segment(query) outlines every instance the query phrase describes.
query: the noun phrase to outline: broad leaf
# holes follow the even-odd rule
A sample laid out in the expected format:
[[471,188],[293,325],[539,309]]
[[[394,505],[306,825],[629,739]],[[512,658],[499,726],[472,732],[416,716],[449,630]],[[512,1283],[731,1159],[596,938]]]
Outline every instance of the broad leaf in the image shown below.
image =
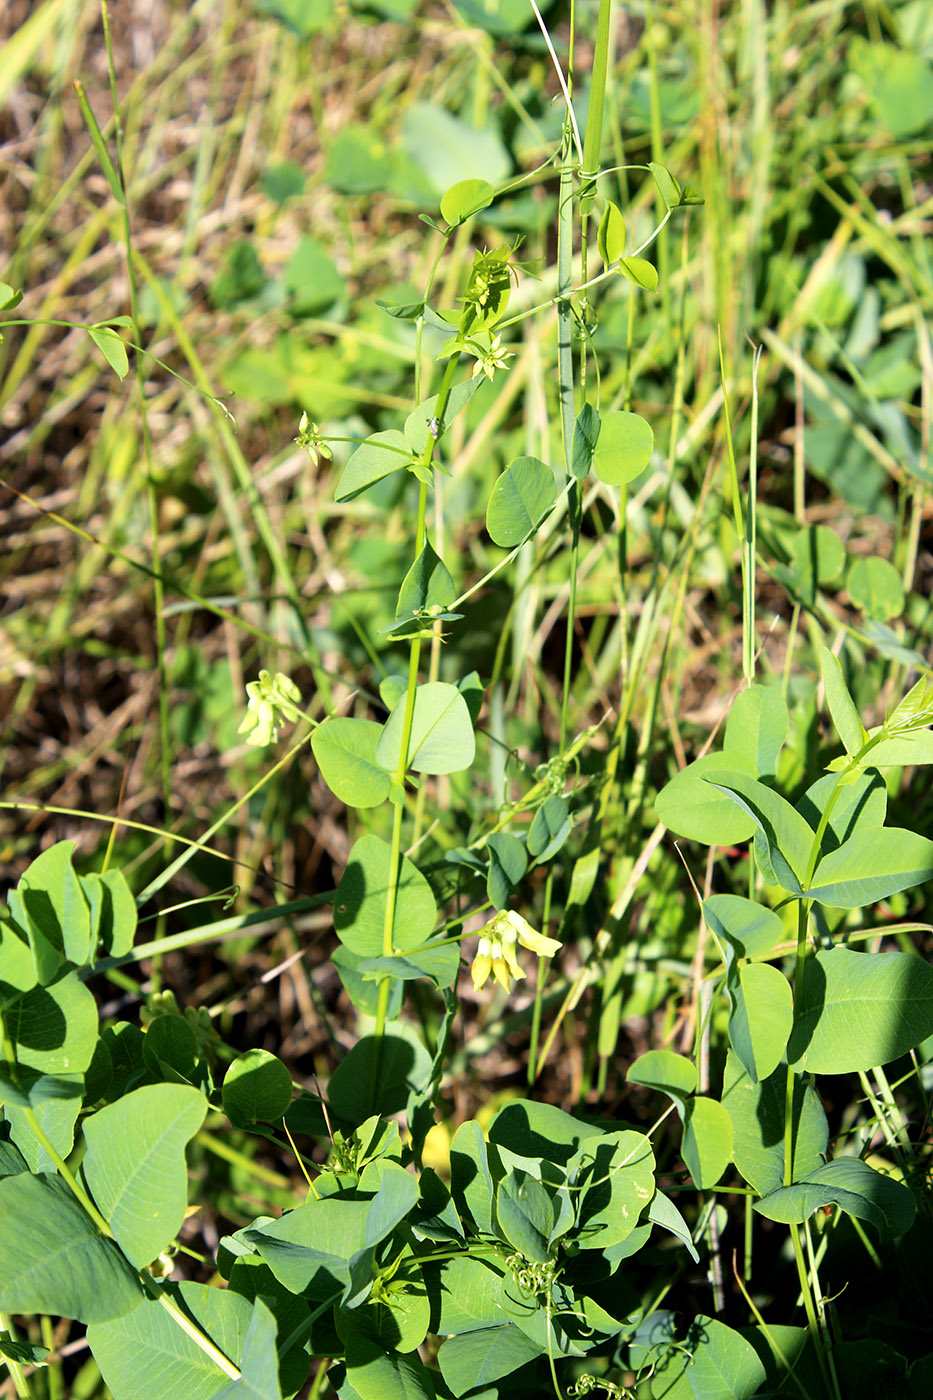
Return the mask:
[[752,963],[739,966],[729,976],[729,992],[732,1008],[729,1024],[729,1040],[753,1083],[770,1076],[782,1061],[793,1025],[793,1000],[790,985],[780,970],[766,963]]
[[525,845],[515,837],[507,833],[494,833],[488,837],[489,865],[487,879],[487,890],[491,902],[498,911],[507,908],[512,896],[525,874],[528,863]]
[[543,1183],[519,1168],[508,1173],[499,1185],[496,1197],[496,1210],[499,1226],[506,1239],[525,1259],[543,1262],[549,1258],[549,1243],[555,1220],[554,1202]]
[[[456,686],[441,682],[428,682],[416,688],[408,751],[405,767],[424,774],[444,774],[462,771],[472,764],[475,754],[475,735],[466,702]],[[388,719],[376,750],[376,759],[380,766],[393,773],[400,769],[407,703],[407,694],[399,699]]]
[[533,1362],[543,1351],[515,1323],[507,1323],[499,1327],[474,1331],[450,1338],[440,1349],[438,1359],[442,1375],[452,1394],[459,1399],[468,1392],[490,1384]]
[[[787,1072],[782,1065],[765,1081],[753,1084],[735,1052],[730,1050],[727,1059],[722,1100],[733,1124],[733,1157],[740,1174],[762,1196],[783,1185],[784,1165],[784,1126]],[[801,1178],[822,1163],[828,1141],[827,1119],[816,1091],[804,1076],[795,1076],[792,1143],[794,1177]]]
[[653,291],[657,289],[659,278],[657,268],[646,259],[636,256],[624,256],[619,259],[618,272],[622,277],[645,290]]
[[139,1281],[113,1242],[104,1237],[61,1179],[49,1174],[20,1173],[0,1179],[0,1235],[4,1240],[0,1256],[0,1311],[7,1313],[43,1313],[91,1323],[119,1317],[136,1309],[142,1297]]
[[16,1064],[0,1061],[0,1068],[14,1080],[33,1071],[38,1075],[54,1077],[80,1075],[87,1069],[93,1056],[98,1031],[98,1014],[93,995],[79,979],[77,972],[70,972],[46,986],[37,986],[26,992],[6,999],[3,1008],[3,1021],[6,1040],[15,1048]]
[[686,1247],[695,1263],[699,1263],[699,1256],[695,1247],[690,1229],[679,1210],[672,1200],[659,1190],[656,1190],[648,1209],[648,1220],[671,1233]]
[[109,870],[102,875],[92,873],[78,878],[88,902],[91,922],[89,949],[89,957],[92,963],[98,950],[105,956],[120,957],[131,949],[135,938],[138,917],[135,899],[121,870]]
[[[761,1393],[766,1377],[765,1369],[752,1346],[741,1334],[715,1319],[701,1315],[693,1322],[687,1334],[683,1352],[689,1359],[683,1372],[688,1388],[681,1393],[692,1400],[750,1400]],[[668,1373],[662,1372],[654,1386],[662,1393],[674,1397],[675,1391],[667,1388]]]
[[424,452],[430,440],[435,439],[430,427],[436,418],[437,440],[442,439],[453,421],[465,408],[486,379],[478,375],[452,387],[448,396],[442,414],[438,414],[439,395],[433,395],[423,402],[407,416],[404,432],[405,437],[412,450],[420,457]]
[[447,609],[456,599],[456,590],[450,573],[429,542],[423,548],[406,575],[399,592],[396,610],[396,621],[432,608]]
[[395,954],[389,957],[372,957],[359,959],[358,969],[365,976],[383,977],[387,975],[395,979],[408,980],[428,978],[441,988],[454,986],[460,963],[460,952],[457,943],[444,943],[439,941],[436,947],[429,942],[406,954]]
[[312,734],[311,746],[322,775],[336,797],[349,806],[360,809],[379,805],[388,798],[391,787],[391,777],[376,761],[376,751],[383,732],[383,726],[373,721],[344,717],[326,719]]
[[875,903],[895,893],[923,883],[933,878],[933,841],[906,829],[859,830],[839,848],[822,857],[816,868],[807,895],[823,904],[844,908],[856,908]]
[[630,1082],[661,1091],[674,1099],[685,1098],[694,1092],[697,1086],[697,1072],[695,1064],[687,1058],[672,1051],[657,1050],[647,1052],[638,1057],[628,1068],[625,1078]]
[[800,1181],[774,1191],[755,1204],[755,1210],[770,1219],[786,1223],[802,1223],[816,1210],[827,1205],[837,1205],[845,1212],[872,1225],[882,1240],[895,1238],[909,1229],[917,1212],[913,1194],[901,1183],[877,1171],[866,1162],[856,1157],[840,1157],[818,1167]]
[[88,1148],[83,1164],[85,1178],[96,1203],[128,1259],[138,1268],[146,1267],[174,1239],[183,1222],[187,1203],[187,1173],[184,1148],[201,1126],[207,1111],[207,1101],[199,1091],[184,1085],[162,1084],[140,1087],[86,1119],[83,1126]]
[[412,450],[406,437],[397,430],[391,429],[373,434],[355,450],[347,462],[335,492],[335,499],[339,502],[349,501],[386,476],[407,466],[412,459]]
[[[349,861],[336,890],[334,902],[334,927],[341,941],[351,952],[367,957],[382,956],[389,887],[391,849],[387,843],[374,836],[364,836],[353,845]],[[433,930],[437,917],[437,906],[427,881],[407,857],[402,857],[396,888],[394,915],[392,923],[392,947],[399,951],[415,948],[426,942]]]
[[484,179],[472,178],[459,181],[451,186],[441,198],[440,209],[442,216],[450,227],[455,227],[491,204],[495,193],[493,185]]
[[[734,756],[712,752],[696,760],[672,778],[658,794],[655,805],[659,818],[670,830],[680,835],[709,845],[730,846],[746,841],[755,833],[755,822],[726,793],[717,789],[715,783],[717,775],[736,772]],[[749,776],[753,776],[749,763]]]
[[109,326],[99,324],[88,328],[88,334],[109,365],[117,374],[120,379],[124,379],[128,371],[129,365],[126,348],[120,336]]
[[398,1021],[391,1030],[387,1029],[381,1041],[372,1036],[366,1036],[358,1042],[336,1068],[329,1082],[328,1091],[332,1115],[335,1111],[347,1121],[357,1125],[375,1112],[390,1115],[405,1109],[411,1096],[421,1092],[430,1078],[433,1063],[415,1033]]
[[737,771],[761,778],[769,778],[774,776],[779,755],[789,731],[789,718],[786,703],[778,686],[753,685],[738,693],[732,705],[726,722],[723,746],[723,756],[735,758]]
[[630,1236],[649,1205],[655,1190],[655,1159],[649,1138],[630,1129],[617,1132],[595,1135],[586,1139],[568,1164],[568,1175],[577,1187],[585,1186],[580,1202],[577,1240],[584,1249],[607,1250]]
[[756,853],[765,881],[777,885],[794,895],[801,895],[806,882],[806,875],[815,835],[803,817],[779,794],[763,784],[740,773],[720,773],[706,780],[722,792],[729,793],[741,810],[753,820],[756,830]]
[[726,894],[713,896],[703,902],[703,912],[709,926],[717,936],[727,941],[739,957],[750,958],[762,957],[773,951],[784,935],[783,925],[779,915],[765,906],[740,896]]
[[277,1346],[277,1320],[259,1297],[253,1299],[252,1312],[240,1359],[241,1377],[218,1391],[212,1400],[281,1400]]
[[536,813],[527,834],[527,852],[537,864],[546,863],[560,850],[573,828],[573,819],[569,812],[569,805],[563,797],[551,796]]
[[493,1178],[489,1164],[489,1150],[481,1129],[475,1120],[468,1120],[459,1126],[454,1135],[450,1149],[451,1193],[465,1226],[471,1224],[480,1232],[489,1235],[494,1234],[493,1217]]
[[682,190],[680,184],[667,168],[657,162],[649,162],[648,166],[665,206],[669,210],[679,207],[682,201]]
[[486,510],[486,525],[489,535],[497,545],[510,549],[522,543],[538,526],[553,504],[556,496],[554,476],[551,468],[537,458],[527,456],[514,459],[496,481]]
[[733,1157],[733,1134],[730,1116],[719,1101],[706,1097],[695,1097],[687,1100],[683,1110],[684,1125],[681,1152],[695,1185],[699,1190],[716,1186]]
[[[629,411],[610,411],[602,414],[599,435],[593,455],[593,469],[598,479],[606,484],[619,486],[635,480],[650,462],[654,443],[653,431],[647,421],[637,414]],[[628,262],[638,261],[629,258]]]
[[852,603],[869,617],[879,621],[886,621],[902,614],[905,604],[904,588],[899,572],[890,561],[879,557],[859,556],[853,562],[847,575],[847,585]]
[[385,1348],[356,1330],[348,1336],[346,1348],[347,1382],[353,1393],[360,1400],[434,1400],[435,1392],[432,1376],[417,1355],[400,1355]]
[[573,476],[580,481],[589,474],[600,433],[601,421],[598,412],[590,403],[584,403],[576,420],[573,439],[571,470]]
[[861,1071],[888,1063],[918,1045],[933,1033],[933,966],[915,956],[899,952],[867,954],[841,947],[820,951],[806,967],[804,984],[797,1009],[797,1019],[788,1049],[791,1061],[814,1073],[839,1074]]
[[839,779],[831,772],[818,779],[797,802],[797,809],[807,822],[816,829],[832,793],[837,793],[822,840],[822,853],[824,857],[860,831],[870,831],[877,834],[883,826],[887,809],[887,789],[879,772],[873,767],[856,775],[837,792]]
[[224,1078],[222,1095],[224,1111],[235,1127],[245,1127],[258,1122],[276,1122],[282,1118],[289,1108],[292,1098],[292,1084],[290,1075],[282,1061],[268,1051],[256,1048],[240,1055],[230,1065]]
[[472,1257],[463,1253],[441,1265],[426,1266],[429,1291],[435,1299],[438,1311],[437,1332],[439,1336],[456,1335],[494,1326],[502,1321],[506,1300],[506,1290],[512,1286],[512,1278],[500,1259]]
[[[75,1125],[82,1106],[81,1098],[77,1096],[69,1098],[47,1098],[32,1110],[42,1132],[60,1159],[67,1159],[74,1145]],[[7,1103],[2,1112],[10,1127],[10,1138],[22,1154],[30,1170],[35,1173],[46,1172],[55,1173],[58,1164],[48,1153],[42,1139],[36,1134],[27,1118],[23,1107]]]
[[[158,1396],[162,1400],[213,1400],[231,1379],[154,1299],[146,1298],[129,1315],[88,1327],[88,1342],[113,1400],[139,1400],[143,1397]],[[179,1306],[228,1361],[239,1366],[253,1314],[252,1302],[236,1293],[196,1283],[183,1283],[172,1291]]]
[[[71,866],[75,845],[72,840],[57,843],[37,857],[23,874],[16,892],[27,920],[49,947],[50,958],[43,958],[41,949],[37,947],[37,960],[40,970],[40,980],[46,982],[55,976],[62,958],[79,967],[88,961],[90,942],[90,911],[79,879]],[[11,898],[10,907],[14,917],[19,917],[18,905]],[[28,934],[31,929],[23,924]]]
[[600,256],[605,264],[612,264],[624,254],[626,239],[625,221],[618,207],[611,201],[607,201],[606,207],[599,224],[597,234],[597,245]]

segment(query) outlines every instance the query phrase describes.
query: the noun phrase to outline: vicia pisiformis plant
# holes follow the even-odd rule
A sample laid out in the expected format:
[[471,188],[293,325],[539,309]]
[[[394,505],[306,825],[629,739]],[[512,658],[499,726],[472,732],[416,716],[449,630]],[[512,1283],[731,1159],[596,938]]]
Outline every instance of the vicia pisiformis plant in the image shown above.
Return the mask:
[[[113,1400],[279,1400],[331,1391],[352,1400],[608,1395],[704,1400],[785,1395],[842,1400],[856,1361],[840,1342],[821,1270],[842,1216],[853,1222],[871,1260],[912,1226],[918,1191],[912,1141],[883,1070],[933,1035],[933,971],[911,951],[906,923],[900,952],[856,951],[891,929],[856,916],[933,876],[933,841],[886,824],[888,772],[933,763],[933,685],[921,679],[873,730],[865,729],[835,654],[821,650],[822,687],[842,751],[793,803],[784,794],[782,754],[795,736],[781,689],[755,683],[751,624],[746,620],[745,682],[728,715],[722,747],[685,767],[656,796],[662,826],[711,847],[748,849],[748,895],[708,893],[697,913],[712,948],[692,1055],[652,1048],[629,1065],[628,1082],[661,1098],[644,1128],[522,1097],[456,1127],[446,1161],[431,1166],[425,1144],[439,1116],[462,993],[508,995],[536,960],[528,1081],[533,1086],[561,1024],[585,991],[582,970],[548,1024],[547,967],[568,947],[597,879],[617,854],[613,802],[636,827],[645,802],[646,760],[621,764],[628,716],[571,733],[572,642],[585,493],[623,493],[653,460],[654,432],[624,393],[609,405],[600,397],[596,289],[621,276],[635,298],[656,290],[658,274],[643,254],[669,219],[696,200],[660,162],[643,166],[664,210],[658,228],[631,250],[621,209],[602,193],[600,155],[609,41],[609,0],[601,0],[585,132],[579,133],[572,83],[561,73],[566,113],[551,176],[557,181],[557,293],[530,310],[513,311],[514,288],[529,272],[518,240],[477,247],[449,304],[442,300],[472,227],[505,191],[480,178],[457,182],[427,215],[438,250],[420,300],[384,310],[416,328],[415,378],[407,417],[354,443],[335,480],[338,505],[375,499],[398,477],[414,543],[390,623],[366,642],[382,676],[377,691],[316,717],[287,671],[264,668],[249,685],[240,732],[249,746],[294,743],[247,795],[309,743],[317,769],[358,832],[334,893],[277,907],[277,917],[332,903],[335,966],[364,1031],[325,1084],[295,1082],[284,1061],[261,1049],[237,1054],[206,1012],[154,993],[141,1021],[102,1023],[89,982],[103,972],[270,918],[269,910],[137,944],[137,915],[199,848],[192,847],[135,894],[120,869],[78,873],[71,842],[59,842],[32,862],[0,915],[0,1311],[0,1353],[21,1396],[48,1355],[15,1321],[24,1314],[77,1319]],[[452,669],[450,646],[494,572],[552,567],[566,539],[567,640],[555,751],[492,814],[480,807],[468,831],[448,820],[451,786],[484,787],[476,756],[488,677]],[[556,311],[558,452],[514,457],[492,487],[484,527],[503,555],[490,574],[461,588],[438,529],[448,479],[457,475],[457,421],[507,377],[516,355],[509,330],[529,316]],[[185,1216],[197,1203],[185,1167],[193,1138],[235,1157],[231,1136],[264,1140],[299,1166],[307,1186],[221,1239],[206,1282],[172,1282]],[[674,1271],[690,1271],[721,1229],[722,1201],[738,1194],[745,1204],[746,1260],[734,1272],[751,1324],[739,1331],[704,1311],[682,1320],[662,1307]],[[787,1227],[805,1319],[767,1316],[748,1286],[756,1218]],[[868,1160],[869,1136],[831,1132],[818,1077],[857,1074],[886,1139],[888,1170]],[[579,799],[578,772],[596,735],[610,746],[603,781]],[[340,443],[304,414],[296,439],[317,461],[331,461]],[[128,367],[117,318],[87,330],[118,374]],[[749,614],[755,564],[753,501],[744,519],[735,481]],[[95,124],[91,133],[118,203],[126,186]],[[590,940],[594,965],[621,957],[601,928]],[[431,382],[422,384],[426,332],[440,333]],[[599,1034],[615,1050],[607,994]],[[710,1072],[713,1029],[724,1052]],[[594,245],[605,269],[588,275]]]

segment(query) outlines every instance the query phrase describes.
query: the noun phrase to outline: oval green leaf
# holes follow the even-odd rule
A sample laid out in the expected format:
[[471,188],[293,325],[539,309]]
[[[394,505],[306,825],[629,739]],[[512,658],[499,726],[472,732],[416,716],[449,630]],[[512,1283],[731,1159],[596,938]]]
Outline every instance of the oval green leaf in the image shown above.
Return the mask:
[[813,1073],[840,1074],[861,1071],[893,1061],[933,1034],[933,967],[918,957],[899,952],[866,954],[840,947],[819,951],[807,968],[797,1019],[788,1049],[789,1061]]
[[[349,861],[335,893],[334,908],[334,926],[342,943],[353,952],[365,957],[382,956],[391,851],[389,844],[369,834],[357,841],[352,849]],[[401,951],[417,947],[427,941],[436,923],[437,908],[430,886],[411,861],[403,857],[397,885],[392,941],[394,949]]]
[[138,1268],[146,1267],[174,1239],[183,1222],[187,1203],[187,1174],[184,1148],[200,1127],[208,1110],[204,1094],[184,1084],[145,1085],[87,1118],[83,1126],[88,1148],[83,1164],[85,1178],[96,1203],[126,1256]]
[[[472,764],[475,754],[475,735],[466,702],[455,686],[442,682],[429,682],[417,687],[415,698],[407,758],[404,768],[425,774],[444,774],[462,771]],[[388,772],[396,773],[400,767],[408,695],[403,695],[393,708],[376,750],[376,762]]]
[[887,560],[874,557],[860,557],[854,561],[848,573],[847,584],[852,603],[869,617],[878,621],[884,621],[901,615],[905,605],[905,596],[901,577],[896,568]]
[[608,201],[599,225],[597,235],[597,244],[599,253],[604,263],[608,265],[613,263],[623,255],[625,249],[626,235],[625,221],[618,207],[612,201]]
[[378,481],[407,465],[412,457],[412,451],[406,438],[399,430],[391,429],[373,434],[356,449],[347,462],[335,492],[335,498],[339,503],[352,500]]
[[656,267],[648,261],[640,257],[631,256],[619,258],[618,269],[619,274],[634,284],[648,291],[656,291],[658,284],[658,272]]
[[262,1049],[255,1048],[237,1057],[231,1064],[224,1078],[222,1095],[224,1110],[234,1127],[245,1127],[258,1122],[277,1122],[284,1116],[290,1105],[292,1097],[292,1082],[286,1066],[274,1055]]
[[324,779],[337,798],[348,806],[361,809],[379,805],[388,798],[391,785],[391,776],[376,762],[376,752],[384,727],[373,721],[343,717],[326,719],[315,731],[311,740],[311,747]]
[[790,986],[780,970],[766,963],[754,963],[739,966],[736,979],[730,978],[730,992],[733,1008],[729,1023],[729,1039],[753,1083],[769,1077],[782,1060],[793,1025],[793,1001]]
[[693,1093],[697,1086],[697,1070],[693,1062],[685,1057],[672,1051],[658,1050],[647,1052],[639,1057],[630,1065],[626,1075],[627,1081],[660,1091],[675,1099],[684,1098]]
[[125,378],[129,367],[127,352],[124,343],[121,338],[111,327],[104,325],[98,325],[89,328],[88,333],[91,339],[100,351],[109,365],[117,374],[121,380]]
[[459,181],[450,187],[442,197],[440,203],[440,209],[442,216],[451,227],[456,227],[470,217],[490,205],[494,197],[494,188],[487,180],[472,178]]
[[709,1097],[698,1097],[687,1100],[684,1116],[682,1155],[697,1189],[705,1189],[715,1186],[732,1160],[733,1136],[731,1118],[721,1103]]
[[614,411],[602,414],[599,436],[593,455],[593,469],[599,480],[609,485],[621,485],[629,483],[639,476],[651,459],[654,441],[653,432],[646,420],[634,412]]
[[489,535],[497,545],[510,549],[522,543],[538,526],[554,502],[556,493],[553,473],[545,463],[534,457],[520,457],[513,460],[496,482],[487,507],[486,524]]
[[824,856],[817,865],[807,896],[827,905],[843,908],[856,908],[874,903],[895,893],[923,883],[933,878],[933,841],[909,830],[891,827],[859,830],[834,851]]
[[119,1317],[136,1309],[143,1297],[140,1285],[129,1265],[111,1241],[105,1238],[62,1180],[53,1175],[22,1172],[0,1181],[0,1226],[4,1243],[0,1255],[0,1310],[8,1314],[50,1314],[92,1323]]
[[872,1225],[882,1240],[895,1238],[910,1228],[916,1212],[914,1196],[903,1184],[877,1171],[866,1162],[856,1157],[840,1157],[818,1167],[801,1181],[774,1191],[755,1204],[754,1210],[770,1219],[784,1223],[803,1223],[817,1208],[832,1204],[839,1206],[843,1211]]

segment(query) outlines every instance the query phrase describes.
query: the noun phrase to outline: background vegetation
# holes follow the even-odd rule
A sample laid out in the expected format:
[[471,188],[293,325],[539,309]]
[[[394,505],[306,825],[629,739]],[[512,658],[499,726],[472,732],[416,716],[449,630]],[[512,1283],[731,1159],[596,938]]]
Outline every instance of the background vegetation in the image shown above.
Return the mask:
[[[499,473],[518,455],[562,462],[557,364],[557,169],[564,108],[553,63],[526,0],[334,5],[333,0],[134,0],[111,16],[136,299],[131,306],[123,212],[96,154],[73,82],[78,79],[109,143],[116,137],[98,0],[9,0],[0,19],[0,278],[25,293],[0,346],[0,473],[4,487],[0,665],[2,878],[9,888],[47,844],[74,838],[78,870],[123,869],[137,894],[192,840],[203,846],[143,910],[141,939],[170,940],[157,960],[109,972],[101,1015],[135,1020],[160,991],[205,1008],[227,1046],[274,1050],[303,1087],[324,1083],[367,1025],[338,976],[329,899],[357,836],[390,834],[385,808],[349,814],[327,787],[307,745],[267,776],[285,752],[244,743],[245,686],[264,668],[293,678],[307,713],[382,716],[378,684],[406,658],[384,635],[414,551],[416,481],[400,472],[357,500],[335,502],[334,487],[356,443],[410,413],[416,359],[432,393],[444,334],[388,315],[382,304],[418,301],[441,243],[432,226],[443,191],[468,176],[515,188],[455,234],[436,289],[439,304],[455,305],[475,249],[522,241],[508,315],[545,305],[501,334],[514,359],[477,393],[453,430],[442,506],[430,524],[461,594],[505,558],[484,527],[485,506]],[[551,869],[533,871],[522,888],[522,912],[565,946],[509,995],[460,975],[458,1016],[425,1159],[443,1171],[455,1126],[521,1094],[601,1118],[653,1124],[658,1096],[625,1080],[630,1061],[651,1047],[697,1055],[702,1090],[722,1076],[726,1013],[709,1009],[720,956],[701,919],[697,895],[749,892],[747,849],[674,842],[655,805],[658,791],[717,734],[736,694],[751,677],[782,691],[792,718],[778,785],[794,801],[839,751],[826,714],[817,646],[838,652],[864,725],[877,725],[930,663],[933,130],[933,16],[927,3],[693,3],[620,6],[611,51],[599,199],[590,227],[589,276],[601,271],[594,231],[606,197],[626,214],[629,248],[642,244],[666,210],[646,163],[659,160],[705,202],[678,210],[645,253],[659,269],[656,293],[613,276],[576,307],[594,338],[587,372],[607,407],[637,410],[655,431],[652,461],[630,485],[585,485],[571,631],[566,515],[479,590],[436,659],[442,680],[477,671],[484,691],[475,768],[440,779],[423,820],[419,864],[453,894],[449,857],[539,781],[569,795],[574,832]],[[929,1041],[892,1099],[921,1210],[916,1225],[877,1266],[847,1225],[824,1291],[844,1290],[849,1336],[877,1339],[870,1370],[852,1359],[846,1396],[891,1362],[884,1343],[913,1361],[932,1350],[921,1303],[929,1251]],[[182,1238],[206,1262],[224,1233],[295,1199],[295,1160],[246,1132],[222,1140],[204,1130],[189,1150],[199,1202]],[[704,1243],[701,1266],[657,1256],[635,1294],[678,1312],[750,1320],[731,1262],[746,1241],[743,1211],[691,1187],[680,1206]],[[863,1084],[845,1075],[820,1081],[834,1139],[891,1148]],[[929,884],[848,923],[929,955]],[[35,1395],[104,1396],[79,1328],[43,1332],[66,1360],[33,1381]],[[766,1226],[750,1274],[755,1304],[794,1322],[798,1278]],[[923,770],[887,769],[890,822],[925,834],[933,806]],[[119,381],[84,328],[132,314],[147,354]],[[597,9],[578,4],[573,57],[578,118],[585,114]],[[416,982],[409,1014],[433,1045],[444,1007]],[[690,1186],[675,1135],[654,1144],[668,1184]],[[319,906],[239,927],[236,917],[312,896]],[[565,66],[570,18],[557,4],[544,17]],[[328,456],[296,444],[303,411],[331,444]],[[175,1277],[212,1278],[212,1264],[190,1258]]]

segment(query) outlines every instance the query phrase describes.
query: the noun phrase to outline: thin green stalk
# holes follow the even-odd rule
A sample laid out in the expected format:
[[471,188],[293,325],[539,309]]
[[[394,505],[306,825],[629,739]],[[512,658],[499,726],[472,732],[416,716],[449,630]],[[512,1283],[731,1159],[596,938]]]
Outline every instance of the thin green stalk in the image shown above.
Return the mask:
[[794,1223],[789,1226],[800,1287],[808,1324],[808,1328],[815,1350],[823,1379],[827,1389],[835,1391],[838,1400],[838,1386],[834,1387],[825,1347],[825,1341],[817,1317],[809,1278],[799,1235],[800,1227]]
[[[32,1393],[27,1379],[20,1363],[12,1358],[5,1357],[4,1361],[12,1378],[16,1394],[22,1400],[28,1400]],[[12,1320],[6,1313],[0,1312],[0,1330],[8,1333],[13,1341],[19,1340],[18,1333]]]
[[[145,387],[145,374],[142,357],[134,356],[139,403],[151,543],[151,556],[154,579],[154,611],[157,671],[159,682],[158,698],[160,746],[159,751],[163,806],[167,820],[171,811],[171,738],[169,722],[168,681],[166,658],[167,640],[164,607],[164,593],[161,578],[161,554],[159,524],[159,503],[155,483],[151,433]],[[118,200],[134,339],[138,344],[142,340],[134,262],[133,244],[127,186],[123,161],[123,130],[116,84],[116,77],[107,0],[100,1],[114,120],[114,139],[116,159],[116,178],[121,196]],[[98,147],[98,155],[105,151],[102,138]],[[107,174],[113,188],[112,174]]]

